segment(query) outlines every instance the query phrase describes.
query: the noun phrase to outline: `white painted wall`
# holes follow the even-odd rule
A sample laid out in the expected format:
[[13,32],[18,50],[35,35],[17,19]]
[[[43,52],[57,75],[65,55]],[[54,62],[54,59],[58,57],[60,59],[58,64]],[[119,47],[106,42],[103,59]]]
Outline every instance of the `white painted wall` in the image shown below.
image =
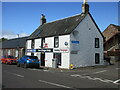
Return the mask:
[[45,53],[45,66],[48,67],[52,67],[52,65],[53,53]]
[[41,39],[35,39],[35,49],[40,49],[41,47]]
[[[61,35],[63,36],[59,36],[59,48],[62,49],[66,49],[67,47],[68,51],[69,52],[62,52],[61,55],[61,66],[58,67],[62,68],[66,68],[69,69],[70,61],[70,35]],[[69,45],[65,45],[65,42],[69,43],[67,44]]]
[[54,37],[49,37],[45,38],[45,43],[49,44],[48,45],[48,48],[54,48]]
[[[70,58],[70,64],[72,64],[76,67],[92,66],[95,65],[95,53],[100,53],[100,64],[103,64],[103,39],[101,35],[94,24],[89,15],[87,15],[83,21],[78,25],[74,31],[78,32],[77,33],[75,36],[72,32],[71,35],[71,41],[76,41],[76,40],[80,42],[79,45],[79,50],[77,54],[71,54],[70,56],[71,60]],[[95,48],[95,38],[99,38],[100,42],[100,48]],[[71,42],[71,46],[72,48],[72,44]]]
[[[59,36],[59,48],[69,48],[70,46],[70,35],[61,35],[63,36]],[[66,47],[65,42],[69,43],[68,44]]]
[[27,44],[25,45],[27,45],[27,49],[31,49],[31,43],[32,41],[31,40],[27,40]]
[[[32,40],[27,40],[26,45],[26,49],[31,49],[31,44]],[[31,52],[27,52],[26,55],[31,55]]]
[[70,53],[62,53],[61,56],[61,66],[58,67],[61,68],[69,69],[70,63]]

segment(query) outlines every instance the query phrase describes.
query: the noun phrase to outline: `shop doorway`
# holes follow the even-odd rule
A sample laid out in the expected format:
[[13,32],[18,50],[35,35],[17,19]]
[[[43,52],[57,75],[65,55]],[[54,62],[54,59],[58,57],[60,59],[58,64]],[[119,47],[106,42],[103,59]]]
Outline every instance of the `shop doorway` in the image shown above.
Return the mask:
[[56,58],[57,60],[57,65],[60,66],[61,66],[61,53],[54,53],[53,58]]
[[45,66],[45,53],[43,52],[41,52],[41,66]]

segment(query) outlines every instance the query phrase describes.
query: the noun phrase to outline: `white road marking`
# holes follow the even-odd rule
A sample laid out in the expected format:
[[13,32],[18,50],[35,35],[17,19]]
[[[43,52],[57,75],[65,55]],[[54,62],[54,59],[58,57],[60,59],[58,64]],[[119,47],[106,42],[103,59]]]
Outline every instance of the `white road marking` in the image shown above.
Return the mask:
[[119,70],[120,68],[116,68],[116,70]]
[[44,70],[42,71],[48,72],[50,70]]
[[77,74],[73,74],[75,75],[70,75],[70,76],[83,78],[91,80],[97,80],[102,82],[109,83],[119,84],[120,83],[116,83],[119,82],[120,80],[120,79],[115,81],[107,79],[103,79],[95,77],[85,76],[84,76]]
[[108,70],[104,70],[100,71],[91,73],[83,74],[81,75],[85,75],[96,74],[106,72]]
[[30,70],[36,71],[40,71],[42,70],[36,69],[27,69]]
[[14,75],[21,77],[25,77],[22,75],[18,74],[5,71],[3,72],[9,73],[13,75]]
[[112,83],[119,84],[118,82],[120,82],[120,79],[117,80]]
[[106,72],[108,70],[105,70],[101,71],[95,72],[92,74],[96,74]]
[[71,87],[70,87],[58,84],[46,81],[40,80],[37,81],[41,82],[53,85],[64,88],[73,88]]
[[15,75],[21,77],[25,77],[22,75],[18,75],[20,74],[12,73]]

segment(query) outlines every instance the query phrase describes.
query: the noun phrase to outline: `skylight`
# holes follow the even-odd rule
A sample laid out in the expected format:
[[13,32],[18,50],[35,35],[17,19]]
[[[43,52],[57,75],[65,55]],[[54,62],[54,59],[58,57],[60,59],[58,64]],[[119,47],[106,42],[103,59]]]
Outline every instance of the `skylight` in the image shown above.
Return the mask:
[[40,34],[42,30],[41,28],[40,30],[35,33],[34,35],[38,36],[38,34]]

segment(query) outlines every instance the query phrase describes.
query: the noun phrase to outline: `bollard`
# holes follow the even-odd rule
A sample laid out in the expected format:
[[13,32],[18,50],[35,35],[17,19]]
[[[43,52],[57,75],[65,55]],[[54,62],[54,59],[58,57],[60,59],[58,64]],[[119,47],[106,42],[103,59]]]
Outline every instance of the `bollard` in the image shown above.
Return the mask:
[[73,64],[70,64],[70,69],[73,69]]

